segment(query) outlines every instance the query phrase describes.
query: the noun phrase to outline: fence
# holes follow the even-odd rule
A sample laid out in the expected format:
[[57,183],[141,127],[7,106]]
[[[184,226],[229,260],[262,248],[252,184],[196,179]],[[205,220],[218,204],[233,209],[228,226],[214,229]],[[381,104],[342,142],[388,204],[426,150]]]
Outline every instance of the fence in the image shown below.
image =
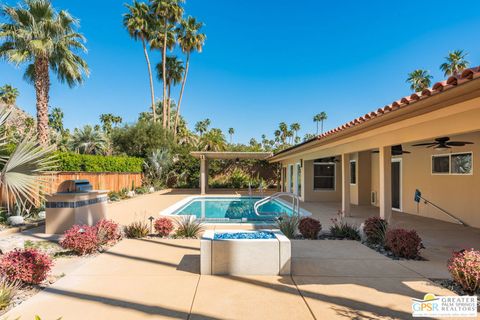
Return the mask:
[[94,173],[90,172],[55,172],[44,174],[51,177],[50,190],[51,192],[55,192],[61,183],[66,180],[75,180],[84,179],[89,181],[92,185],[93,189],[98,190],[120,191],[125,188],[129,190],[142,186],[142,173],[129,173],[107,172]]

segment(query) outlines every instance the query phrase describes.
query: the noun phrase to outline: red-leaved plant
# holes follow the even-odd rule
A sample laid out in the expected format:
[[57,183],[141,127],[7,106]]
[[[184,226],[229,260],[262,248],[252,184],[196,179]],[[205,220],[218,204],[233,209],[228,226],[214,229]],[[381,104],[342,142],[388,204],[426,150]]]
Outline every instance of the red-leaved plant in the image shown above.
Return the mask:
[[164,217],[160,217],[162,218],[159,218],[155,221],[154,226],[155,230],[159,236],[165,237],[167,236],[173,231],[174,227],[173,223],[172,223],[171,219]]
[[300,232],[303,236],[304,237],[308,239],[317,239],[322,227],[319,221],[316,219],[309,217],[305,217],[301,219],[299,223],[298,228]]
[[463,250],[458,252],[454,252],[452,256],[448,262],[448,269],[454,281],[461,285],[464,290],[468,293],[473,295],[480,290],[480,251],[476,250],[472,249],[468,250]]
[[424,247],[421,239],[415,230],[396,229],[392,229],[387,231],[385,239],[385,246],[392,251],[395,256],[409,259],[413,259],[419,257],[419,251]]
[[27,284],[39,284],[45,280],[53,265],[52,259],[46,254],[36,249],[29,248],[31,249],[16,249],[7,253],[0,258],[0,273],[11,281],[20,281]]
[[99,245],[110,245],[114,244],[122,238],[119,226],[117,223],[111,220],[102,219],[97,222],[95,226],[97,232],[97,236]]
[[97,228],[93,226],[83,225],[74,225],[64,233],[64,238],[60,242],[60,244],[63,248],[71,250],[80,255],[90,254],[94,252],[98,249],[99,245],[99,241],[97,235]]

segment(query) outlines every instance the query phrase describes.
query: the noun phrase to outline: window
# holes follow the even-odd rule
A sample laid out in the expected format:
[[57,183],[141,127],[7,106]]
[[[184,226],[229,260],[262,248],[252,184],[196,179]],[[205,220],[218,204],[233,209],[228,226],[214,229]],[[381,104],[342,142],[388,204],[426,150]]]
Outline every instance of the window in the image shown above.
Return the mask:
[[472,153],[456,153],[458,154],[438,155],[432,155],[432,174],[455,174],[453,175],[472,174],[472,167],[473,157]]
[[314,162],[314,190],[335,190],[335,163],[321,162]]
[[289,165],[289,192],[293,192],[294,190],[294,178],[293,165]]
[[297,195],[301,196],[301,187],[302,189],[301,182],[301,165],[299,162],[297,165]]
[[351,160],[350,163],[350,184],[356,185],[356,162],[355,160]]

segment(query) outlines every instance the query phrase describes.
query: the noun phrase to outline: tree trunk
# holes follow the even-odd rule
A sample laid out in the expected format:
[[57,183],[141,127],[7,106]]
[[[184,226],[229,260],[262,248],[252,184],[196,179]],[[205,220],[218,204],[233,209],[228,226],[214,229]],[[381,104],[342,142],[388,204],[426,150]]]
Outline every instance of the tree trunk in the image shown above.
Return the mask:
[[176,138],[177,131],[180,113],[180,109],[184,91],[185,85],[187,78],[189,67],[189,65],[190,53],[187,53],[186,65],[185,68],[184,75],[182,81],[182,85],[181,89],[178,103],[177,108],[176,117],[175,115],[174,132],[174,137]]
[[319,124],[317,120],[316,123],[316,134],[318,135]]
[[144,49],[144,53],[146,60],[148,68],[149,77],[150,85],[151,97],[151,101],[152,105],[151,105],[153,116],[153,120],[154,124],[156,121],[156,111],[154,94],[154,90],[153,79],[152,74],[150,61],[147,50],[145,41],[146,40],[142,39],[143,49]]
[[323,134],[323,119],[321,122],[321,134]]
[[171,128],[171,97],[170,99],[171,93],[171,84],[169,84],[168,87],[168,95],[167,93],[168,98],[167,115],[168,113],[167,123],[167,127],[169,131]]
[[167,99],[166,94],[167,96],[166,73],[166,63],[167,41],[167,25],[168,23],[166,18],[165,17],[164,24],[164,39],[162,54],[162,60],[163,82],[163,128],[166,128],[167,122],[167,114],[166,116],[167,110]]
[[49,66],[47,58],[36,58],[34,64],[35,75],[34,76],[34,84],[36,93],[37,121],[37,126],[38,142],[43,146],[47,146],[49,142],[48,109],[49,101],[49,89],[50,85],[49,72]]

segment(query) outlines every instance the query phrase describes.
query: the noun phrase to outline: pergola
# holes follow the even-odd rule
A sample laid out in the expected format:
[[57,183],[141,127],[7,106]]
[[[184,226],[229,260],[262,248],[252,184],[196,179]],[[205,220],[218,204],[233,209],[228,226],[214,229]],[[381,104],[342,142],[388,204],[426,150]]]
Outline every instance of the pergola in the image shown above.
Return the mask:
[[201,151],[195,151],[190,153],[194,157],[200,159],[200,183],[201,195],[205,194],[207,189],[208,183],[208,162],[210,159],[217,160],[223,159],[228,160],[237,160],[252,159],[263,160],[268,158],[272,156],[272,152],[223,152]]

